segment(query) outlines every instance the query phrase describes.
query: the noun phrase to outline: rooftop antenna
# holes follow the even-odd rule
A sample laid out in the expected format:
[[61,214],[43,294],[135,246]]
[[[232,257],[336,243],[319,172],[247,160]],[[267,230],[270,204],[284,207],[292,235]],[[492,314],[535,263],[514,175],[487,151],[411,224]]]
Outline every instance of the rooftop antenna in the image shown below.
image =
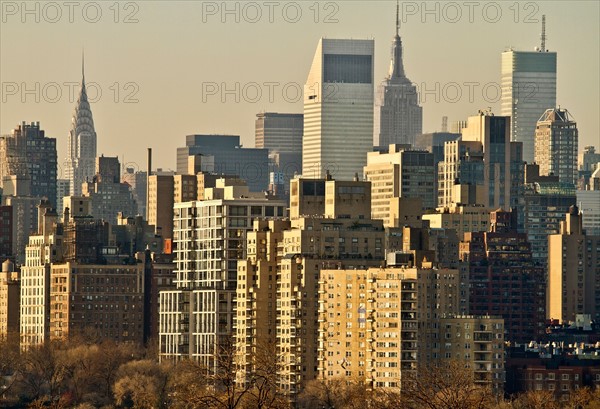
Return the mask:
[[399,36],[400,23],[399,14],[399,1],[397,1],[396,21],[396,35]]
[[545,15],[542,15],[542,25],[541,40],[541,44],[540,51],[542,52],[546,52],[546,43],[545,24]]

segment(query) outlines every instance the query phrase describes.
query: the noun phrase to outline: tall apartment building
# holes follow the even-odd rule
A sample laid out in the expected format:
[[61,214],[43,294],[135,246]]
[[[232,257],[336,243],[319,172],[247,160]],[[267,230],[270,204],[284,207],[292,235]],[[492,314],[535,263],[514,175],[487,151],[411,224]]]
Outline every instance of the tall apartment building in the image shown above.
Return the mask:
[[566,220],[561,222],[560,233],[548,235],[548,273],[547,306],[546,317],[566,322],[574,321],[577,314],[590,314],[593,320],[600,319],[600,268],[600,235],[588,235],[583,231],[581,214],[577,206],[571,206],[566,216]]
[[58,218],[47,202],[42,202],[38,208],[38,230],[36,235],[29,236],[29,243],[26,248],[26,256],[25,263],[21,267],[20,316],[20,327],[21,347],[25,349],[29,347],[42,344],[48,340],[50,335],[50,268],[52,263],[58,260],[62,241],[61,232],[54,229],[54,224]]
[[397,7],[396,24],[396,34],[393,40],[389,73],[379,86],[375,110],[374,131],[374,145],[385,147],[391,144],[405,144],[414,145],[416,136],[422,133],[422,108],[419,104],[419,97],[416,86],[406,77],[403,64],[403,49],[402,42],[399,32],[400,27],[399,18],[399,7]]
[[427,267],[412,268],[403,266],[362,270],[322,270],[320,274],[319,305],[319,379],[328,380],[339,378],[364,380],[371,388],[401,388],[405,378],[409,381],[418,373],[419,368],[438,365],[443,362],[453,360],[460,361],[473,370],[476,383],[492,387],[496,393],[502,392],[504,359],[503,348],[503,320],[499,318],[456,315],[458,311],[458,271]]
[[95,131],[92,113],[88,99],[85,79],[84,68],[82,63],[82,76],[81,87],[72,118],[72,125],[68,136],[67,157],[64,177],[70,180],[70,196],[80,196],[82,192],[82,183],[91,180],[95,174],[95,159],[97,156],[97,136]]
[[26,184],[27,195],[48,199],[53,207],[57,204],[57,161],[56,138],[45,137],[45,131],[41,129],[39,122],[29,124],[22,122],[11,134],[0,137],[0,186],[4,191],[4,195],[21,196],[22,188],[18,184]]
[[258,192],[267,190],[269,180],[268,157],[269,150],[264,148],[243,148],[238,135],[198,135],[186,135],[186,146],[177,148],[177,174],[196,174],[200,172],[235,175],[246,181],[251,191]]
[[[361,174],[366,162],[366,153],[372,150],[373,140],[373,100],[374,40],[326,39],[319,41],[304,88],[304,132],[302,152],[302,173],[304,177],[323,178],[327,172],[339,180],[352,180],[355,174]],[[339,149],[344,146],[351,146],[353,149]]]
[[535,135],[535,161],[540,167],[540,175],[557,175],[559,182],[576,185],[578,177],[577,163],[578,147],[578,134],[577,125],[567,110],[559,108],[555,108],[547,109],[539,119],[536,126]]
[[276,324],[278,315],[277,308],[278,282],[283,254],[283,233],[291,228],[289,220],[265,220],[254,220],[252,230],[247,232],[246,241],[246,260],[238,260],[237,267],[237,288],[236,295],[234,333],[236,350],[238,354],[238,367],[243,368],[240,372],[241,381],[248,382],[256,367],[256,357],[276,350],[277,334]]
[[171,291],[161,291],[160,296],[159,342],[161,359],[195,359],[211,368],[216,368],[215,352],[217,347],[227,345],[233,333],[234,307],[237,279],[237,260],[245,258],[245,242],[246,232],[251,229],[253,220],[260,218],[281,218],[286,216],[286,203],[260,193],[250,193],[248,186],[226,186],[225,180],[218,180],[215,188],[205,189],[205,200],[176,203],[174,207],[174,239],[176,272],[175,289]]
[[16,264],[21,265],[25,263],[26,253],[25,249],[28,244],[29,236],[36,233],[38,229],[37,207],[40,203],[41,199],[39,197],[25,196],[8,196],[3,198],[6,205],[12,209],[12,236],[11,241]]
[[9,260],[5,260],[1,265],[0,276],[0,339],[10,342],[19,342],[20,302],[20,283],[19,272],[15,271],[15,266],[13,262]]
[[393,198],[420,198],[424,209],[434,209],[436,202],[436,193],[434,189],[435,171],[433,154],[426,151],[412,150],[408,145],[389,145],[388,150],[381,152],[368,152],[367,157],[367,164],[364,168],[365,179],[371,182],[372,212],[372,219],[383,219],[385,227],[397,227],[393,215],[399,212],[391,208],[394,203]]
[[[236,332],[237,345],[260,345],[258,333],[264,334],[264,339],[275,340],[277,351],[282,357],[281,369],[278,373],[279,387],[289,396],[292,403],[307,382],[318,377],[318,310],[319,270],[330,268],[343,268],[352,269],[379,266],[384,260],[384,230],[381,220],[371,220],[370,182],[298,178],[291,181],[291,196],[290,221],[255,222],[255,228],[247,237],[247,259],[238,262],[238,290]],[[246,369],[252,367],[248,346],[242,348],[242,360]],[[241,374],[242,379],[249,379],[250,374]]]
[[514,342],[526,342],[539,339],[545,331],[545,289],[546,281],[543,267],[535,266],[532,256],[531,246],[527,239],[527,234],[515,232],[513,216],[509,212],[493,211],[491,217],[491,227],[489,231],[466,233],[464,240],[460,245],[460,258],[468,272],[470,289],[469,308],[471,314],[480,315],[487,314],[504,317],[507,336],[507,340]]
[[511,117],[510,127],[511,141],[523,142],[523,160],[528,163],[533,163],[535,156],[535,137],[536,123],[545,111],[556,106],[557,52],[549,52],[544,45],[538,51],[516,51],[511,49],[502,53],[501,60],[501,115]]

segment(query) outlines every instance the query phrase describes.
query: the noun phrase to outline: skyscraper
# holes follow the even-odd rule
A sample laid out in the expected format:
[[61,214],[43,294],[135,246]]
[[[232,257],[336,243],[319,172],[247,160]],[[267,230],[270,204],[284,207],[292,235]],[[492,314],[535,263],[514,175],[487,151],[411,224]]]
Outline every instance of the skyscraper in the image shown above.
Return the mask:
[[375,110],[375,121],[374,144],[381,146],[387,146],[391,144],[414,144],[416,136],[422,133],[422,108],[419,104],[416,86],[407,78],[404,71],[402,42],[399,33],[399,10],[397,5],[396,28],[396,34],[392,44],[390,69],[388,77],[384,79],[378,88],[377,104]]
[[462,140],[445,142],[445,148],[444,161],[438,165],[438,205],[446,208],[457,201],[453,196],[453,185],[458,184],[481,185],[485,191],[483,200],[480,204],[492,208],[501,208],[505,210],[518,207],[524,184],[524,169],[522,161],[521,144],[509,141],[510,118],[505,116],[495,116],[491,113],[480,111],[478,115],[469,117],[467,125],[462,131]]
[[541,175],[557,175],[560,182],[576,185],[578,173],[577,169],[578,137],[577,124],[572,118],[568,110],[556,108],[547,109],[539,119],[536,126],[535,137],[535,161],[540,167],[539,171]]
[[90,182],[95,173],[95,163],[97,148],[97,139],[91,110],[86,90],[84,70],[84,66],[82,61],[82,81],[79,95],[72,119],[72,127],[68,136],[67,161],[65,177],[70,180],[70,195],[75,196],[80,196],[82,191],[82,183],[89,179]]
[[263,112],[258,114],[255,123],[255,148],[267,148],[269,151],[269,166],[270,172],[269,177],[275,180],[277,173],[282,180],[285,192],[289,192],[289,184],[290,180],[294,175],[302,172],[302,147],[303,125],[303,114]]
[[0,136],[0,188],[3,188],[5,196],[32,196],[48,199],[52,205],[56,207],[56,194],[57,161],[56,138],[45,137],[45,131],[41,129],[39,122],[22,122],[10,135]]
[[501,115],[511,116],[511,141],[523,142],[523,160],[529,163],[533,163],[535,145],[534,140],[537,121],[547,108],[556,107],[556,87],[557,53],[546,50],[545,45],[545,33],[542,29],[542,45],[534,51],[516,51],[511,49],[502,53],[501,74]]
[[374,40],[320,39],[304,89],[304,131],[302,161],[302,172],[305,177],[324,178],[327,171],[338,180],[352,180],[355,174],[361,174],[366,161],[366,153],[372,150],[373,120],[373,68]]

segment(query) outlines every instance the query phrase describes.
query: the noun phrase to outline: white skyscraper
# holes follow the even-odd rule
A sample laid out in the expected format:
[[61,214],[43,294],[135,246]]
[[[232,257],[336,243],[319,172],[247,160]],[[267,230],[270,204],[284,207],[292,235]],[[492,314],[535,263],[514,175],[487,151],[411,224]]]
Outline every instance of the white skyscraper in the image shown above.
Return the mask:
[[337,180],[350,180],[357,174],[362,174],[362,170],[366,163],[367,152],[372,151],[373,127],[373,103],[374,99],[373,78],[374,40],[320,39],[304,89],[304,129],[302,163],[302,172],[305,177],[323,178],[328,171]]
[[80,92],[72,119],[72,127],[68,137],[68,148],[65,173],[64,177],[70,181],[70,196],[80,196],[82,192],[82,183],[87,180],[91,181],[95,173],[95,159],[97,155],[97,139],[91,109],[88,100],[85,82],[84,67],[82,62],[82,79]]
[[511,141],[523,142],[523,160],[531,164],[534,160],[536,123],[542,115],[548,109],[556,107],[556,93],[557,53],[546,50],[545,45],[545,33],[543,27],[541,47],[537,47],[534,52],[509,50],[502,53],[501,74],[501,116],[511,116]]

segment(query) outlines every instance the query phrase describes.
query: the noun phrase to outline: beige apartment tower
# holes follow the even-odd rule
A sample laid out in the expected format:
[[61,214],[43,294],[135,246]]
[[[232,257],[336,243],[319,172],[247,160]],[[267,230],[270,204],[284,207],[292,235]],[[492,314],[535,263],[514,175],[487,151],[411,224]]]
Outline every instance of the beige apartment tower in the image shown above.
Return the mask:
[[600,301],[598,297],[598,288],[600,288],[600,236],[586,235],[582,228],[582,216],[577,207],[572,206],[566,216],[566,220],[561,223],[560,233],[548,235],[548,282],[546,304],[547,318],[559,320],[563,322],[575,321],[576,314],[590,314],[593,320],[600,320]]

